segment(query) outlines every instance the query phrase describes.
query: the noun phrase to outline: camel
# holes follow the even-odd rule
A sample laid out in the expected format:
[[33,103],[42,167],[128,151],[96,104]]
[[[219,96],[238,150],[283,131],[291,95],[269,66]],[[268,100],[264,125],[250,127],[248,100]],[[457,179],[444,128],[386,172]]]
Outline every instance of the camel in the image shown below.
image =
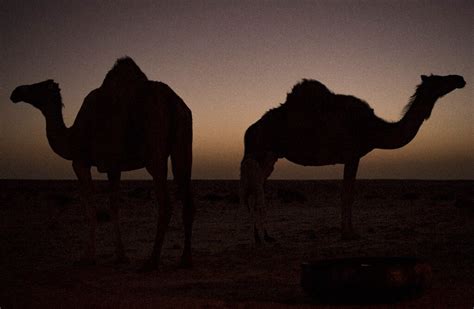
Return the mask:
[[264,240],[270,242],[275,240],[268,235],[266,224],[264,188],[266,180],[271,174],[278,159],[285,158],[294,163],[305,166],[316,166],[344,164],[343,183],[341,198],[341,235],[344,240],[358,239],[359,235],[354,231],[352,223],[352,206],[354,199],[354,184],[360,159],[374,149],[395,149],[403,147],[414,138],[423,122],[429,118],[436,100],[458,88],[463,88],[466,84],[463,77],[457,75],[439,76],[429,76],[421,75],[422,82],[417,88],[404,110],[401,120],[391,123],[377,117],[367,103],[353,96],[335,94],[319,81],[306,79],[295,85],[283,104],[276,108],[270,110],[246,130],[244,140],[245,148],[240,170],[240,194],[241,204],[246,205],[251,212],[255,242],[259,245]]
[[119,187],[121,172],[144,168],[150,173],[153,179],[158,205],[158,222],[153,250],[150,257],[143,266],[143,270],[152,270],[158,268],[164,237],[171,218],[172,211],[167,188],[168,157],[171,158],[173,176],[178,188],[178,196],[183,202],[184,248],[179,265],[189,268],[192,264],[191,244],[192,228],[195,209],[193,201],[191,183],[192,153],[192,113],[181,98],[165,83],[149,80],[131,58],[125,57],[117,60],[114,66],[107,74],[101,86],[87,95],[72,126],[67,128],[63,120],[62,111],[63,104],[58,84],[53,79],[34,84],[19,86],[11,93],[11,100],[15,103],[22,101],[32,105],[41,111],[46,120],[46,132],[49,143],[54,152],[66,160],[71,160],[73,169],[78,178],[81,201],[89,226],[85,249],[79,261],[80,264],[96,264],[96,231],[97,221],[96,210],[92,200],[94,189],[91,174],[91,167],[96,166],[99,172],[107,173],[110,189],[110,206],[115,235],[116,261],[120,263],[128,263],[123,244],[119,224]]

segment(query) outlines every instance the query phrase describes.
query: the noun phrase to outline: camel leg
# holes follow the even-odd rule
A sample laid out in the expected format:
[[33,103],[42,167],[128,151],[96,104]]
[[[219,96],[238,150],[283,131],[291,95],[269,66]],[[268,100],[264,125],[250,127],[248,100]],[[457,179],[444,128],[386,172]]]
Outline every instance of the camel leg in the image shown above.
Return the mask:
[[[264,233],[263,235],[265,242],[267,242],[271,243],[276,241],[276,239],[269,235],[269,234],[266,227],[267,225],[267,200],[264,200],[265,204],[263,208],[262,218],[263,232]],[[265,180],[263,191],[264,190],[265,197],[266,195],[267,197],[265,187],[266,189],[266,182]]]
[[263,187],[263,183],[258,183],[258,187],[255,190],[254,195],[250,197],[249,205],[252,209],[254,217],[254,233],[255,243],[258,245],[262,244],[262,240],[260,234],[265,231],[264,222],[265,203],[265,199]]
[[270,243],[276,241],[275,238],[270,236],[267,230],[267,207],[265,197],[265,189],[264,191],[265,182],[257,188],[256,194],[250,206],[254,206],[254,211],[253,211],[255,219],[254,228],[254,233],[255,241],[258,245],[262,243],[261,236],[263,236],[263,240]]
[[195,215],[195,207],[192,194],[190,181],[189,180],[187,184],[185,182],[178,185],[183,188],[182,198],[183,210],[182,217],[184,228],[184,237],[185,235],[183,253],[181,258],[180,265],[181,267],[186,268],[192,267],[192,247],[191,243],[192,235],[193,224]]
[[342,240],[351,240],[358,239],[360,236],[354,231],[352,223],[352,205],[354,201],[354,186],[358,167],[359,159],[357,159],[352,161],[345,164],[344,169],[343,189],[341,199],[342,209],[341,214]]
[[95,205],[93,205],[92,199],[94,191],[90,169],[90,167],[73,162],[73,169],[79,181],[80,197],[82,207],[89,225],[89,232],[85,242],[86,244],[84,252],[79,261],[78,264],[83,265],[91,265],[95,264],[96,244],[96,239],[97,217]]
[[192,267],[192,251],[191,247],[192,231],[195,214],[195,208],[192,191],[191,180],[191,158],[180,158],[181,154],[172,155],[172,168],[175,182],[177,185],[178,195],[182,202],[182,219],[184,227],[184,247],[179,266],[183,268],[188,268]]
[[167,157],[162,157],[151,164],[147,169],[153,177],[158,206],[158,214],[157,227],[154,245],[151,257],[147,260],[142,268],[143,271],[151,271],[157,269],[160,261],[161,252],[164,239],[172,214],[172,208],[169,199],[167,188]]
[[240,193],[242,202],[247,205],[249,209],[250,215],[253,220],[253,232],[256,245],[263,243],[259,233],[263,233],[264,240],[270,242],[275,240],[269,236],[266,227],[266,214],[265,195],[264,188],[266,179],[271,175],[274,165],[278,159],[274,154],[269,152],[265,156],[262,162],[257,162],[257,160],[248,158],[243,160],[241,164],[241,191]]
[[188,268],[192,267],[192,232],[195,213],[195,208],[192,190],[191,178],[192,168],[192,129],[191,120],[189,117],[189,123],[185,121],[177,126],[175,140],[172,146],[170,155],[174,180],[177,186],[178,196],[182,203],[182,219],[184,227],[184,247],[179,266],[183,268]]
[[115,235],[116,247],[116,263],[129,263],[129,259],[126,257],[121,235],[120,226],[120,216],[119,218],[120,204],[119,206],[120,198],[119,194],[120,192],[120,182],[121,172],[119,171],[107,172],[110,186],[109,198],[111,211],[111,215],[113,223]]
[[259,231],[261,227],[261,221],[260,210],[262,206],[261,203],[264,199],[263,184],[263,172],[259,163],[254,159],[247,158],[242,161],[241,166],[240,193],[240,200],[242,204],[246,205],[249,211],[250,217],[253,222],[253,233],[256,245],[262,244]]
[[263,177],[262,191],[261,195],[263,200],[262,201],[263,206],[261,210],[261,217],[264,240],[267,242],[275,242],[275,239],[269,235],[266,227],[267,223],[267,207],[265,197],[265,191],[266,181],[274,170],[274,166],[277,162],[278,158],[274,153],[270,152],[266,154],[266,155],[264,160],[262,164],[263,173]]

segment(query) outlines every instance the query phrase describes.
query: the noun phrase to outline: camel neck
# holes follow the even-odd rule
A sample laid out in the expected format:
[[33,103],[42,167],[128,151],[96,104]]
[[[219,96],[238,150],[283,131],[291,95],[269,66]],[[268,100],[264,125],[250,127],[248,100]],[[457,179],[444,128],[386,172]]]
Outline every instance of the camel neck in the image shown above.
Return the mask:
[[411,101],[407,107],[407,111],[406,112],[400,121],[393,123],[384,123],[376,136],[374,144],[375,148],[384,149],[396,149],[404,146],[414,139],[424,121],[429,118],[436,99],[422,96],[417,96]]
[[62,104],[55,104],[57,107],[51,110],[43,111],[43,115],[45,116],[46,120],[46,130],[48,141],[51,147],[55,153],[64,158],[71,161],[71,153],[69,145],[69,130],[65,125],[62,113]]

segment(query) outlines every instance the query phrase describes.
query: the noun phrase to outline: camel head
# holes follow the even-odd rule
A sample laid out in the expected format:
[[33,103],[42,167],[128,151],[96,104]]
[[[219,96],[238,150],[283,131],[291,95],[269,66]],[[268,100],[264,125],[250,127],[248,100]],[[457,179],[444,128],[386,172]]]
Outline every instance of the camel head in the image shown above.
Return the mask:
[[441,76],[433,75],[427,76],[423,75],[421,76],[422,82],[421,86],[426,93],[431,93],[435,98],[439,98],[449,93],[454,90],[459,88],[463,88],[466,84],[466,83],[463,77],[458,75],[453,75]]
[[48,108],[57,107],[56,104],[62,107],[62,102],[61,98],[59,85],[53,80],[50,79],[45,81],[29,85],[25,85],[19,86],[13,91],[10,97],[11,101],[15,103],[21,102],[25,102],[30,104],[39,109],[43,112]]

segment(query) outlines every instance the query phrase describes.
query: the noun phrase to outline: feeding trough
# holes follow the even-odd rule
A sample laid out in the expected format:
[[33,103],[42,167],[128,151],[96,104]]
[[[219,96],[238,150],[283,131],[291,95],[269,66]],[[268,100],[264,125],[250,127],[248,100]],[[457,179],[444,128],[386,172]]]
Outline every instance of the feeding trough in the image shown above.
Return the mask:
[[335,303],[381,303],[392,302],[416,296],[426,287],[431,277],[431,267],[426,261],[413,257],[360,257],[356,258],[333,259],[311,262],[302,264],[301,284],[304,291],[317,301]]

